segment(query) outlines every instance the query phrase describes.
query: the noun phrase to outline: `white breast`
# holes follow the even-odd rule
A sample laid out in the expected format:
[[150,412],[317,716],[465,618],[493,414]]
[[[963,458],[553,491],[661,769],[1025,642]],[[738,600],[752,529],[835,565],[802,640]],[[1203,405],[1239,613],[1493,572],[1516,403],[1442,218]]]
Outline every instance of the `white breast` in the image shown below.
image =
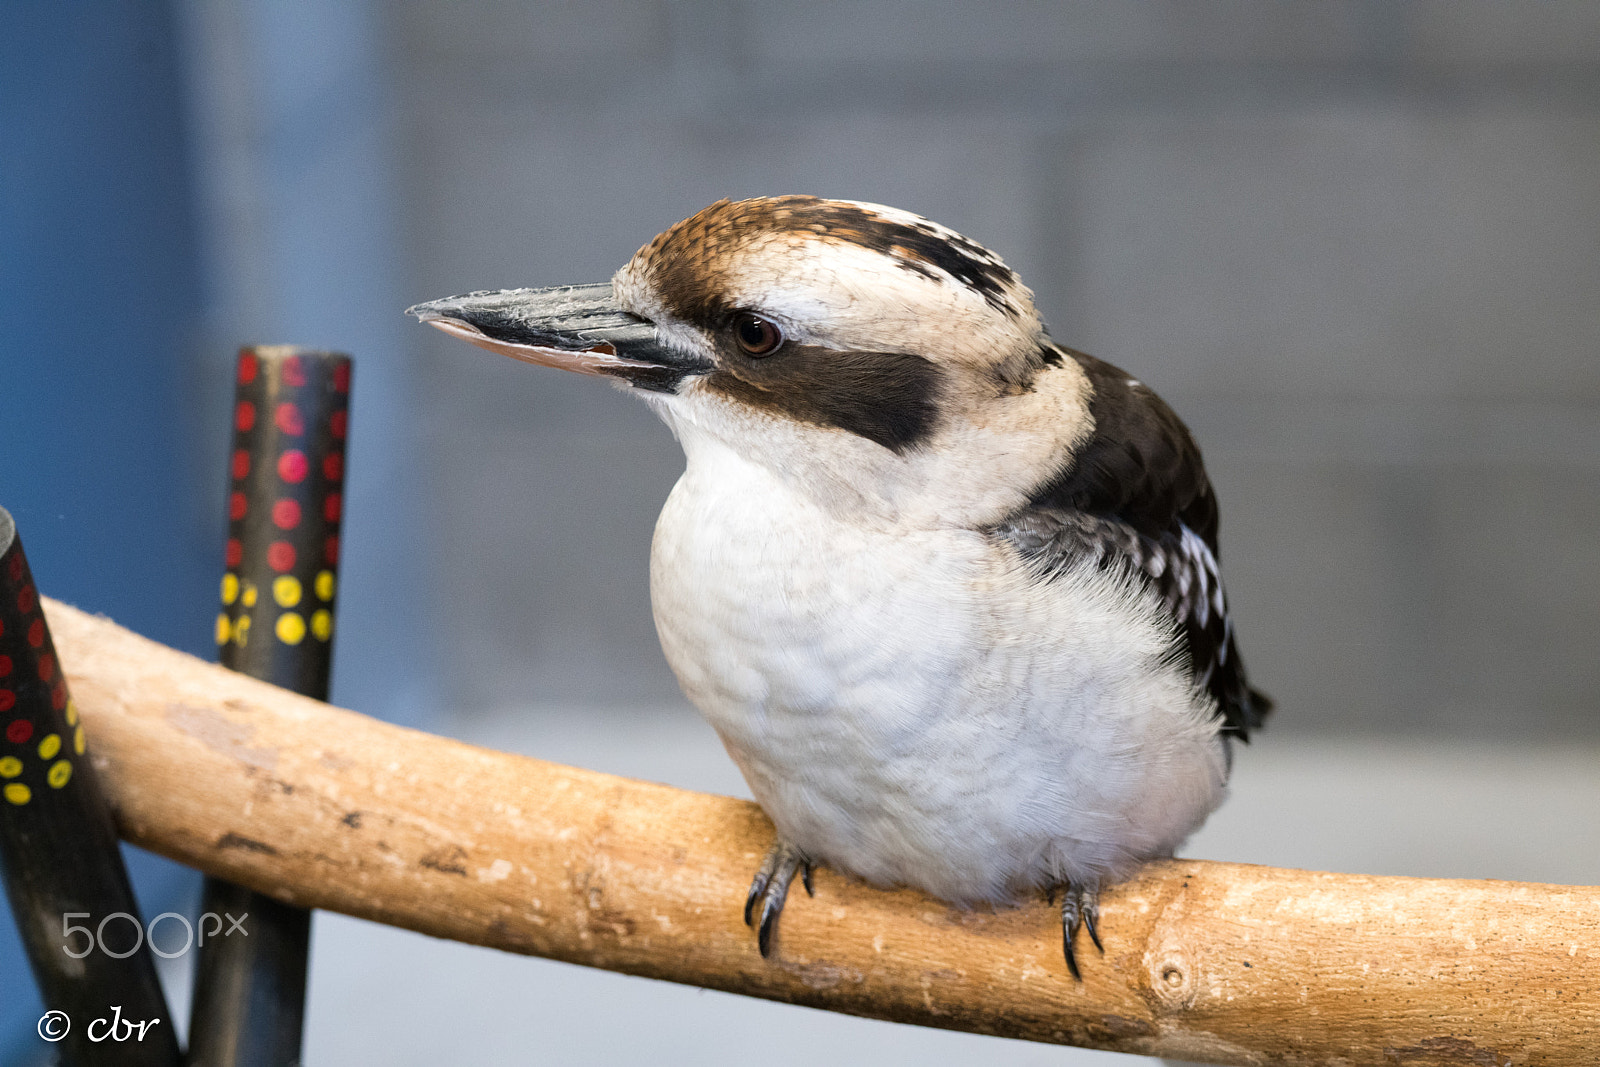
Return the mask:
[[652,599],[662,647],[685,692],[714,726],[781,836],[816,860],[881,884],[908,884],[950,901],[1001,900],[1063,881],[1092,885],[1124,875],[1143,859],[1169,854],[1222,800],[1226,770],[1211,706],[1164,654],[1172,640],[1146,596],[1089,568],[1041,584],[1003,547],[973,530],[873,527],[840,521],[726,448],[696,447],[659,520],[652,553]]

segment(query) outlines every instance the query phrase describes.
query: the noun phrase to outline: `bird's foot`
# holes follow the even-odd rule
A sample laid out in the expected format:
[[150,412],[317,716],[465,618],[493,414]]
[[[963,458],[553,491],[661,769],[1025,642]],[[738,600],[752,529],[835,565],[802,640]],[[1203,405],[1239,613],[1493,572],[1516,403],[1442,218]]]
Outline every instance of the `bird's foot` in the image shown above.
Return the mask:
[[1097,932],[1099,897],[1098,887],[1085,887],[1074,885],[1064,886],[1061,911],[1064,957],[1069,971],[1075,980],[1082,982],[1082,976],[1075,953],[1074,942],[1080,926],[1086,928],[1090,939],[1097,950],[1103,954],[1104,949]]
[[812,880],[812,863],[780,838],[771,846],[752,882],[744,909],[744,920],[747,926],[756,926],[760,953],[764,959],[770,956],[778,919],[784,905],[789,887],[796,873],[800,874],[808,895],[814,895]]

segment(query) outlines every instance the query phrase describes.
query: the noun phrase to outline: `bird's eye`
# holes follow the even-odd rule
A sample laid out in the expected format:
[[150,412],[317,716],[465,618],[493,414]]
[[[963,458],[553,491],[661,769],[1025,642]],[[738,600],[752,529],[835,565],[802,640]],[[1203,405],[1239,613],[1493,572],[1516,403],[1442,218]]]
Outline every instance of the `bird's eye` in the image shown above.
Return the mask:
[[776,350],[783,342],[782,332],[774,323],[758,315],[746,312],[738,314],[733,321],[733,328],[736,339],[741,349],[750,356],[765,356]]

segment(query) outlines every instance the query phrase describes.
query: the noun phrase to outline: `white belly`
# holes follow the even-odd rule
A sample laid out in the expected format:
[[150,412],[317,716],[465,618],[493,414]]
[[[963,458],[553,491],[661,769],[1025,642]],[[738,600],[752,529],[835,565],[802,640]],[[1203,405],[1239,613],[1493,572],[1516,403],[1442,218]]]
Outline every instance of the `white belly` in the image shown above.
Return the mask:
[[836,521],[756,467],[726,456],[714,463],[692,464],[661,512],[652,553],[652,600],[662,647],[687,696],[712,723],[781,836],[813,859],[881,884],[908,884],[950,901],[1004,900],[1064,880],[1089,886],[1121,877],[1146,858],[1170,854],[1222,800],[1226,770],[1211,706],[1163,656],[1170,641],[1147,600],[1089,569],[1042,584],[1022,570],[1008,551],[972,531],[872,529]]

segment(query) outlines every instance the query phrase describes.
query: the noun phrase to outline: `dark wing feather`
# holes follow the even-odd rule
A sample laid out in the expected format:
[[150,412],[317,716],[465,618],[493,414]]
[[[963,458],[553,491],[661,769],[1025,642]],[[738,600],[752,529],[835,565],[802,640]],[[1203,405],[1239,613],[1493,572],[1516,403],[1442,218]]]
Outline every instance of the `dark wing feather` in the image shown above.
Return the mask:
[[1199,451],[1183,423],[1155,393],[1109,363],[1060,347],[1059,354],[1078,363],[1091,380],[1094,430],[1068,467],[1034,493],[1028,506],[996,526],[994,532],[1012,542],[1022,554],[1052,574],[1087,558],[1106,568],[1124,568],[1146,580],[1178,624],[1196,681],[1215,698],[1224,718],[1223,732],[1245,739],[1273,706],[1269,698],[1249,686],[1236,644],[1218,563],[1218,511]]

